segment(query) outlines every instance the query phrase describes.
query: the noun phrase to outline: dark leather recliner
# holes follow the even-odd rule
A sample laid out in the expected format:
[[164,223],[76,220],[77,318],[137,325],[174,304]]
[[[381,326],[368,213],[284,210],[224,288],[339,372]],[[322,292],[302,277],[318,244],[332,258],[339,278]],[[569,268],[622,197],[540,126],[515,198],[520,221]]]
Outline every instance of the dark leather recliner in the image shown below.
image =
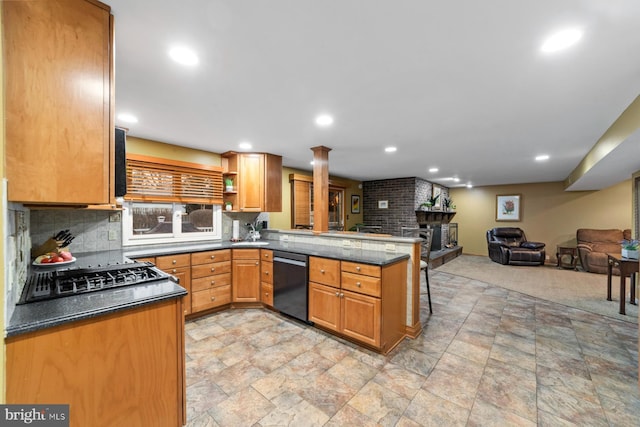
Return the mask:
[[522,229],[514,227],[498,227],[487,231],[486,236],[488,244],[488,250],[490,259],[495,262],[505,265],[543,265],[546,257],[545,247],[545,243],[527,241],[524,231]]

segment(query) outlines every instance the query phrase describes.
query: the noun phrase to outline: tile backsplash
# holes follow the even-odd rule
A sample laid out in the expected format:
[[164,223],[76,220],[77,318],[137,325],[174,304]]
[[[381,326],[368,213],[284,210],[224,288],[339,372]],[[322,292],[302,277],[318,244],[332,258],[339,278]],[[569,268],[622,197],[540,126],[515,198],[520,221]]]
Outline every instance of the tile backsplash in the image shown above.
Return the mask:
[[74,253],[122,249],[122,235],[121,212],[115,211],[60,209],[61,210],[32,210],[30,223],[31,229],[31,240],[34,247],[41,245],[48,239],[52,237],[59,231],[68,229],[75,238],[69,246],[69,250]]

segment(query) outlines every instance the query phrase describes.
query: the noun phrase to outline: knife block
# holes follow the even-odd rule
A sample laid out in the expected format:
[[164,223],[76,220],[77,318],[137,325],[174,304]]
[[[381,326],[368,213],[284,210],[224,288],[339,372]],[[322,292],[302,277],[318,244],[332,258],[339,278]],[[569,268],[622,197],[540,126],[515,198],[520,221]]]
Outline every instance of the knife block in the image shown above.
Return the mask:
[[34,258],[38,257],[38,256],[46,254],[50,252],[59,252],[59,244],[57,240],[50,238],[37,248],[32,248],[31,252],[31,256]]

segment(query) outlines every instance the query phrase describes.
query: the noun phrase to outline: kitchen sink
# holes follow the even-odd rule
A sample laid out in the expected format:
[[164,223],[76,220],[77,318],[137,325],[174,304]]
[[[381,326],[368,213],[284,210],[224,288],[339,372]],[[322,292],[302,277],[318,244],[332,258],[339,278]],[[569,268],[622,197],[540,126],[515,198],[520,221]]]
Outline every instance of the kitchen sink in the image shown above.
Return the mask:
[[265,241],[248,241],[244,242],[240,242],[232,243],[231,246],[264,246],[269,244],[269,242]]

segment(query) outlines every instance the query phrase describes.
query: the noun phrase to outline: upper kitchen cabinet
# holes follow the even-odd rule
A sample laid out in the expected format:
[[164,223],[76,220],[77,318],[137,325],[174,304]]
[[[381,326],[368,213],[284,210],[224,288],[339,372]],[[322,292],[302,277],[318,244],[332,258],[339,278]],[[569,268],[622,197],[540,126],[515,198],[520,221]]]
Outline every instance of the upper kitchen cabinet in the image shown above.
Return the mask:
[[226,152],[221,155],[225,185],[224,202],[231,205],[231,210],[237,212],[282,212],[282,156],[265,153],[246,153]]
[[95,0],[51,0],[47,1],[3,1],[2,13],[6,123],[6,173],[8,180],[8,200],[30,204],[91,205],[114,203],[112,164],[114,160],[113,95],[113,25],[109,7]]

